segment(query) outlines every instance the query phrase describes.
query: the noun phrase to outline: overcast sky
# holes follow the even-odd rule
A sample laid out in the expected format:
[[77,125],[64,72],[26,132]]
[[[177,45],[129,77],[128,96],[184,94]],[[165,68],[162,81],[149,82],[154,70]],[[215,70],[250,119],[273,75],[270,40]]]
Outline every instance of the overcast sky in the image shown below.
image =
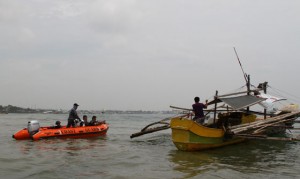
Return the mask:
[[202,101],[213,96],[216,89],[222,94],[243,86],[245,82],[233,49],[236,48],[245,71],[251,75],[252,84],[256,85],[260,82],[268,81],[269,85],[300,97],[299,69],[300,63],[300,1],[296,0],[182,0],[19,0],[0,0],[0,80],[1,84],[0,105],[11,105],[35,108],[70,109],[75,101],[79,104],[79,109],[105,110],[109,109],[130,110],[170,110],[169,105],[190,107],[195,96],[199,96]]

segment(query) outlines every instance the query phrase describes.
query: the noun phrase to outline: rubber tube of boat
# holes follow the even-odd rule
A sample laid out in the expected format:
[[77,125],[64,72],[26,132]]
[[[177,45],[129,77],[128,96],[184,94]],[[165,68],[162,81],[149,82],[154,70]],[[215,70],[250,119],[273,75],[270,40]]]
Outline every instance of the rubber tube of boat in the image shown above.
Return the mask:
[[40,127],[39,122],[36,120],[31,120],[33,121],[29,121],[27,127],[28,132],[30,135],[31,136],[38,132]]

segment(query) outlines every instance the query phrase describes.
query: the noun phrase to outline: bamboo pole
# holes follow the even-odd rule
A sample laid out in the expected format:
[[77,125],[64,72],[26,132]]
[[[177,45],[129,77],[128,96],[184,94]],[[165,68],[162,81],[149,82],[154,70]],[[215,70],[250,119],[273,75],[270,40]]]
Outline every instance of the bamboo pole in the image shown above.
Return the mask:
[[268,123],[273,122],[277,122],[275,121],[281,120],[285,118],[293,116],[300,113],[300,112],[290,112],[292,113],[283,114],[278,116],[272,117],[265,119],[259,120],[254,122],[248,123],[237,125],[230,127],[231,130],[232,128],[232,130],[244,127],[250,126],[254,126]]
[[168,129],[171,127],[168,125],[165,126],[158,127],[150,129],[149,129],[136,133],[132,134],[130,137],[130,138],[134,138],[142,135],[155,132]]
[[288,119],[276,122],[272,123],[273,124],[268,124],[261,126],[261,128],[255,130],[252,134],[257,134],[263,131],[265,128],[270,127],[275,124],[278,124],[290,121],[295,120],[295,118],[291,118],[293,119]]
[[[214,114],[214,118],[213,123],[215,126],[216,121],[217,107],[217,103],[215,103]],[[216,91],[215,97],[215,101],[218,97],[218,91]]]
[[[250,75],[247,75],[247,79],[248,79],[246,84],[247,86],[247,92],[248,90],[247,95],[250,95]],[[248,105],[247,109],[247,113],[249,113],[250,108]]]
[[[170,108],[182,110],[187,111],[193,111],[193,109],[183,108],[182,107],[170,106]],[[221,110],[219,109],[216,111],[220,112],[224,112],[237,111],[235,110],[231,110],[227,109]],[[208,112],[212,112],[216,110],[212,109],[203,109],[203,111]],[[218,106],[218,108],[222,108],[224,106]]]
[[[173,118],[179,117],[180,118],[187,116],[187,114],[185,114],[183,115],[175,116],[166,118],[156,122],[154,122],[146,126],[139,132],[133,134],[129,137],[132,138],[137,137],[142,135],[155,132],[168,129],[170,128],[170,126],[169,122],[164,122],[170,120]],[[155,125],[157,124],[164,124],[164,126],[160,126],[152,128],[148,128],[151,126]]]
[[258,89],[258,88],[254,90],[251,90],[247,91],[249,90],[240,92],[232,93],[228,94],[220,95],[217,97],[223,98],[224,97],[236,95],[243,94],[245,94],[249,92],[255,92],[260,91],[263,89]]
[[[277,122],[281,123],[289,120],[294,120],[294,118],[290,119],[285,119],[288,117],[290,117],[294,115],[300,113],[298,112],[293,112],[291,113],[285,114],[271,118],[264,120],[262,120],[245,124],[234,126],[230,128],[232,132],[237,133],[235,134],[240,133],[251,130],[256,130],[262,127],[263,127],[263,125],[271,124],[275,124]],[[287,120],[286,121],[282,121],[285,120]]]

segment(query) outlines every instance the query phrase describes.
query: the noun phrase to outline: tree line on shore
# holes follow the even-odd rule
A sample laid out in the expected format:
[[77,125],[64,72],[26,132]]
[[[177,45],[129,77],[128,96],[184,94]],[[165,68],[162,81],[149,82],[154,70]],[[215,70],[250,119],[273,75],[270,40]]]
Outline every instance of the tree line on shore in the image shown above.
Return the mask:
[[38,111],[34,109],[28,108],[23,108],[11,105],[4,106],[0,105],[0,113],[37,113]]
[[[0,105],[0,113],[4,114],[13,113],[41,113],[48,114],[46,113],[55,114],[65,114],[69,112],[68,110],[62,110],[44,109],[40,109],[24,108],[11,105],[4,106]],[[79,113],[82,114],[101,114],[105,113],[110,114],[153,114],[158,113],[169,114],[173,114],[178,112],[174,111],[155,111],[135,110],[129,110],[125,111],[119,110],[79,110]]]

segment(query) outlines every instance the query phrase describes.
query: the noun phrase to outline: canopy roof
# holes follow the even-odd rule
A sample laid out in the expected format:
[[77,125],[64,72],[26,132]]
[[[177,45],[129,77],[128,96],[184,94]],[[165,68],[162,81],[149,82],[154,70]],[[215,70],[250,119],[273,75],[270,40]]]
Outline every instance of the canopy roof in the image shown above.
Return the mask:
[[219,100],[227,104],[233,108],[234,110],[238,110],[244,108],[254,105],[262,101],[267,100],[264,98],[260,98],[255,96],[249,95],[243,95],[245,96],[240,96],[225,98],[219,98]]

